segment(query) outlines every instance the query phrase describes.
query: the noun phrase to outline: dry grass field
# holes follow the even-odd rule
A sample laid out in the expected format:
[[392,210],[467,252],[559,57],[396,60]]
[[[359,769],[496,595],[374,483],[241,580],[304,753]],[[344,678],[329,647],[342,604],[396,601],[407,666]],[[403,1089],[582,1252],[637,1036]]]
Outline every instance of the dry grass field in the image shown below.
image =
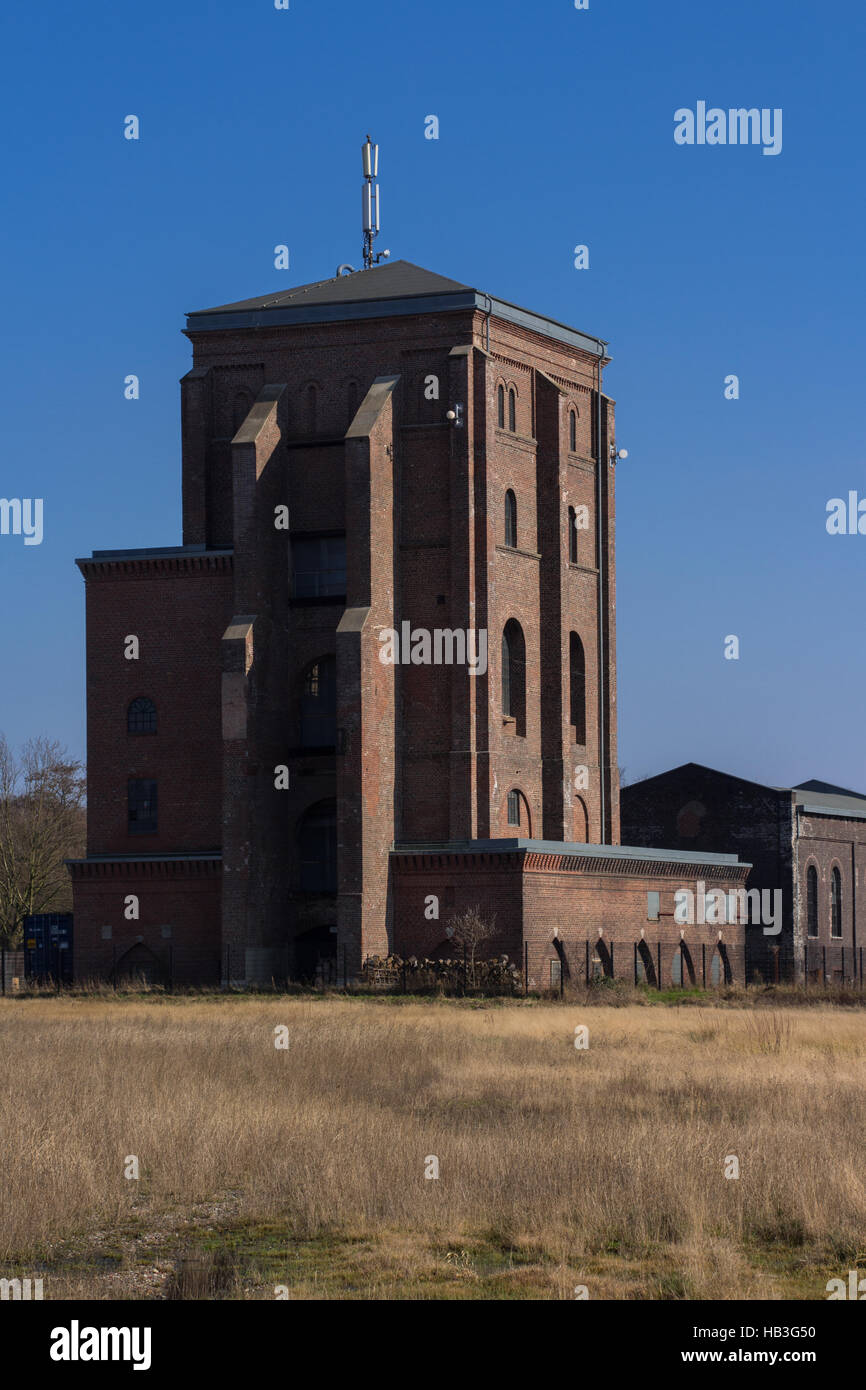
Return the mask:
[[[563,1299],[585,1284],[591,1298],[826,1298],[825,1282],[866,1261],[866,1014],[858,1008],[608,1007],[565,1003],[385,1000],[299,997],[153,998],[0,1000],[0,1277],[44,1276],[45,1298],[273,1298],[279,1284],[295,1299]],[[589,1049],[574,1048],[575,1025],[589,1026]],[[740,1179],[725,1178],[728,1155],[739,1158]],[[439,1179],[424,1178],[427,1156],[438,1157]],[[131,1155],[139,1159],[139,1179],[123,1176]],[[287,1028],[288,1048],[274,1047],[279,1026]]]

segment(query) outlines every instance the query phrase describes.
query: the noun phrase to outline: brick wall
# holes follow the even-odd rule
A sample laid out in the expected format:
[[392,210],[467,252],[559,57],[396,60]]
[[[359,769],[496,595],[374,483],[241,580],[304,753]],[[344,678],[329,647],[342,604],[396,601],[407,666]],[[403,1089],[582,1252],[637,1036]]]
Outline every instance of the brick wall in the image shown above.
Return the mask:
[[[219,643],[231,610],[231,556],[189,556],[156,558],[130,557],[115,561],[82,561],[86,584],[87,630],[88,854],[184,852],[219,848],[221,842],[220,705]],[[158,781],[158,833],[129,835],[127,784],[129,778]],[[157,705],[157,734],[129,734],[127,727],[127,708],[136,697],[148,697]],[[124,654],[129,635],[139,638],[139,658],[128,661]]]

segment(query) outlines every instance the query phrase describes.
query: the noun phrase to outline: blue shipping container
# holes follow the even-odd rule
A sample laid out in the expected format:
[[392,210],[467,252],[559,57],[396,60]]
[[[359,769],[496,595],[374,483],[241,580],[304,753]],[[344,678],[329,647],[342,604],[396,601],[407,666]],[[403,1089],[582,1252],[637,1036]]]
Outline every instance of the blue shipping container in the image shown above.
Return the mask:
[[47,913],[28,916],[24,920],[25,973],[28,978],[49,979],[71,984],[73,976],[73,913]]

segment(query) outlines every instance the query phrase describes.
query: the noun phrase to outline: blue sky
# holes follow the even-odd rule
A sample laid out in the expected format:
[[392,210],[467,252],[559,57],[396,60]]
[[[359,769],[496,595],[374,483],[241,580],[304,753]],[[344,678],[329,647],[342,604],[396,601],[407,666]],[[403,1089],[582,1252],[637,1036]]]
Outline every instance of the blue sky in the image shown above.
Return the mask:
[[[828,536],[826,501],[866,487],[863,434],[863,160],[861,99],[866,17],[854,0],[737,0],[711,7],[688,0],[594,0],[581,12],[568,0],[356,4],[301,0],[278,12],[271,1],[48,4],[6,7],[2,24],[4,334],[0,338],[5,405],[0,496],[44,498],[43,545],[0,535],[3,653],[0,669],[0,727],[13,742],[47,733],[84,755],[84,585],[72,561],[92,549],[180,543],[179,379],[191,364],[183,312],[329,276],[341,261],[360,262],[360,146],[368,129],[380,144],[383,232],[379,247],[610,340],[606,387],[618,401],[618,443],[630,451],[618,470],[618,622],[620,759],[630,780],[691,759],[779,785],[815,776],[866,790],[866,752],[861,727],[866,658],[861,612],[866,536]],[[783,152],[768,158],[759,147],[675,145],[674,110],[706,104],[783,109]],[[274,270],[273,246],[289,244],[291,270]],[[126,374],[141,377],[141,400],[124,400]],[[573,247],[589,245],[590,269],[573,269]],[[140,141],[122,138],[127,114],[140,117]],[[726,635],[740,637],[740,660],[723,659]],[[725,376],[740,377],[740,400],[724,400]],[[440,140],[424,140],[426,115],[440,117]]]

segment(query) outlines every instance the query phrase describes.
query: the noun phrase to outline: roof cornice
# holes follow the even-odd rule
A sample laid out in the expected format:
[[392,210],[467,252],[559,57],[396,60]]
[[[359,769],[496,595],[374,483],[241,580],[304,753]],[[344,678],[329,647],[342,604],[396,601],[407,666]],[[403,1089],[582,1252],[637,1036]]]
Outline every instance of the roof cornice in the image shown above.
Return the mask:
[[475,290],[457,292],[304,306],[192,312],[187,315],[185,333],[189,335],[196,333],[263,329],[420,315],[478,311],[565,344],[589,355],[607,361],[606,341],[581,332],[548,317],[524,309]]

